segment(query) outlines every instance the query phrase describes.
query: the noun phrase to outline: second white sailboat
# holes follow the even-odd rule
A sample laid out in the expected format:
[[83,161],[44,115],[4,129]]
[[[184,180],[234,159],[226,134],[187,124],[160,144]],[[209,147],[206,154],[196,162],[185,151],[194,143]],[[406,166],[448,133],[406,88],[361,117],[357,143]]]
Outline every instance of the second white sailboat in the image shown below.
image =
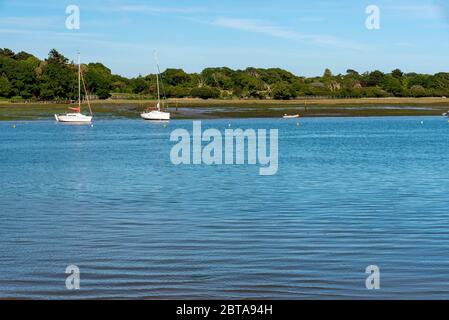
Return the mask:
[[141,112],[141,117],[146,120],[165,121],[170,120],[170,113],[168,112],[161,111],[161,107],[160,90],[159,80],[160,72],[159,65],[155,55],[155,59],[157,67],[156,79],[157,83],[157,104],[155,108],[149,108],[142,113]]

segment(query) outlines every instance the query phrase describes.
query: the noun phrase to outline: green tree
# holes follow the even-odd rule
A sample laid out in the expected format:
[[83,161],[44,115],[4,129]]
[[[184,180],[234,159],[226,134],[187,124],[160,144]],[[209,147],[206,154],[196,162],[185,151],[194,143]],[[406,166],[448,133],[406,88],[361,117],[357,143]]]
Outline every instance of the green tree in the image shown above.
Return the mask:
[[287,100],[295,97],[295,93],[292,87],[287,83],[283,82],[279,82],[274,85],[272,89],[272,97],[277,100]]
[[86,83],[89,93],[96,94],[99,99],[107,99],[112,95],[110,94],[112,87],[112,83],[111,78],[112,80],[111,70],[106,67],[100,63],[89,63],[87,66],[87,70],[85,74]]
[[42,74],[40,78],[40,89],[41,97],[45,99],[74,99],[77,95],[77,83],[76,70],[75,66],[68,64],[68,60],[54,49],[50,51],[48,59],[42,68]]
[[400,69],[396,69],[392,71],[392,75],[394,78],[401,79],[403,75],[403,73]]
[[22,51],[21,51],[13,56],[17,60],[27,60],[27,59],[32,57],[33,58],[38,59],[36,58],[32,55],[26,52]]
[[290,84],[295,82],[298,78],[290,72],[287,71],[279,68],[271,68],[267,69],[257,69],[261,80],[270,85],[278,82],[282,82],[282,81],[290,83]]
[[190,94],[190,89],[186,87],[178,86],[169,86],[168,88],[167,86],[167,91],[166,93],[167,97],[179,98],[188,97]]
[[168,85],[176,86],[179,85],[183,84],[189,81],[190,79],[189,75],[186,73],[181,69],[166,69],[162,74],[162,80]]
[[68,63],[68,59],[61,54],[55,49],[52,49],[49,53],[47,61],[50,63],[55,63],[61,65],[65,65]]
[[423,86],[419,85],[413,85],[410,90],[411,95],[414,97],[423,97],[427,96],[427,94],[426,90]]
[[131,82],[132,92],[138,94],[145,93],[143,92],[148,92],[150,84],[141,76],[138,77],[131,80]]
[[202,87],[200,88],[195,88],[191,90],[191,96],[203,99],[215,99],[220,97],[220,92],[219,90],[215,88],[206,87]]
[[401,81],[397,78],[391,75],[386,75],[383,79],[381,85],[382,89],[383,89],[388,92],[395,96],[400,97],[405,95],[405,89],[402,85]]
[[380,85],[385,75],[380,71],[377,70],[372,72],[367,74],[368,75],[365,74],[362,82],[364,85],[365,86],[369,87],[376,86]]
[[12,87],[11,84],[8,79],[4,76],[0,76],[0,96],[3,97],[9,97],[11,92]]
[[0,49],[0,56],[4,57],[13,58],[14,58],[15,55],[13,51],[7,48],[3,48],[5,49]]
[[333,75],[330,69],[326,68],[323,75],[323,78],[329,78],[333,77]]
[[346,73],[348,74],[346,75],[359,76],[359,73],[356,71],[352,69],[347,69]]

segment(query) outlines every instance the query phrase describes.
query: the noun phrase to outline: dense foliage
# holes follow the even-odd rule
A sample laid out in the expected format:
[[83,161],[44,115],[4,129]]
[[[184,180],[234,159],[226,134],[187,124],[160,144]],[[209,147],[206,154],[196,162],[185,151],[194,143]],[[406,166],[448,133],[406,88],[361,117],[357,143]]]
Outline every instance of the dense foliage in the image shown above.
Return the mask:
[[[316,96],[341,98],[348,97],[408,97],[449,96],[449,73],[438,73],[434,75],[411,73],[403,73],[399,68],[389,73],[384,73],[378,70],[361,74],[351,68],[344,74],[333,75],[330,69],[326,69],[322,76],[309,78],[297,76],[287,71],[277,68],[264,69],[256,68],[248,68],[244,70],[233,70],[226,67],[220,68],[206,68],[200,73],[187,73],[180,69],[166,69],[161,76],[164,84],[161,88],[162,93],[167,97],[181,98],[185,97],[214,98],[292,99],[297,97]],[[46,100],[77,99],[77,66],[54,49],[50,51],[48,58],[43,61],[26,52],[14,53],[11,49],[0,49],[0,98]],[[155,97],[157,89],[155,75],[141,76],[129,79],[121,76],[112,74],[110,69],[100,63],[90,63],[81,67],[89,93],[101,99],[108,99],[111,95],[129,97]]]

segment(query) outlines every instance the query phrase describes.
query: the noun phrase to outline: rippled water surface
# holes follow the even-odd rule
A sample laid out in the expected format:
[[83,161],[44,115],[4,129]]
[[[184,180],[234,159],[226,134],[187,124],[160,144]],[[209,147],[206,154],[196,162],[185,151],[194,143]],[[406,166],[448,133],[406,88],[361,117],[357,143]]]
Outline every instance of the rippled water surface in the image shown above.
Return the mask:
[[[147,123],[139,120],[97,120],[93,127],[55,124],[51,121],[19,122],[15,128],[11,122],[0,122],[0,297],[49,298],[273,298],[299,299],[320,298],[449,298],[449,124],[442,117],[402,118],[331,118],[288,120],[271,119],[211,120],[202,122],[204,128],[270,128],[279,129],[279,172],[273,176],[259,176],[259,166],[173,166],[168,155],[174,143],[169,141],[169,133],[176,128],[192,129],[192,121],[171,121],[168,125]],[[76,264],[81,269],[81,290],[72,292],[65,288],[65,267]],[[381,290],[372,291],[365,288],[365,267],[376,264],[381,269]]]

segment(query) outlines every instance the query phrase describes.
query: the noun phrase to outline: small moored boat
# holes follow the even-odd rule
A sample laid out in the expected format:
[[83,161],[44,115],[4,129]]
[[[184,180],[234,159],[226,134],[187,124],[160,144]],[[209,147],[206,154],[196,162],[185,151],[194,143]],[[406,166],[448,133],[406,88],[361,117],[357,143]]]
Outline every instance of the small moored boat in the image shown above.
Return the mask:
[[157,109],[155,110],[147,109],[145,112],[141,113],[141,117],[146,120],[170,120],[170,113],[168,112],[164,112],[160,110],[160,103],[157,103]]
[[289,115],[285,114],[283,117],[284,119],[299,118],[300,116],[299,114]]
[[90,123],[92,120],[92,116],[90,116],[84,115],[79,112],[74,112],[76,113],[72,113],[60,114],[61,115],[56,114],[54,115],[57,122],[65,122],[84,123]]

